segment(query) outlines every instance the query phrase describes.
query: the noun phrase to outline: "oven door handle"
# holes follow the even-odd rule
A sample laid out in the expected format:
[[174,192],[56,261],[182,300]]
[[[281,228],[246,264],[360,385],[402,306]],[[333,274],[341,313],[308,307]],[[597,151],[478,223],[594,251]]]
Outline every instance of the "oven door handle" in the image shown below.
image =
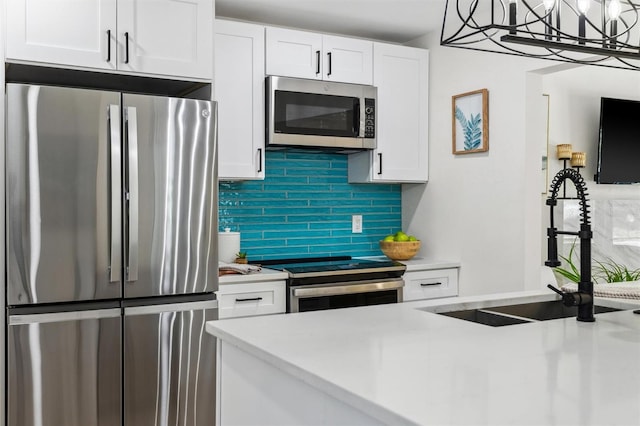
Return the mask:
[[293,296],[298,298],[331,296],[338,295],[361,293],[397,289],[401,288],[405,285],[403,280],[394,280],[390,281],[384,281],[368,283],[352,283],[346,282],[328,286],[320,286],[298,287],[292,290]]

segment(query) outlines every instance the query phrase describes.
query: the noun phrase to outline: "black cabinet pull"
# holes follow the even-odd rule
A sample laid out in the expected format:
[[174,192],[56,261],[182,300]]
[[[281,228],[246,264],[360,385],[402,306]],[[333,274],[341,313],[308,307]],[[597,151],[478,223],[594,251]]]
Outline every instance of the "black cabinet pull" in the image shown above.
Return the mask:
[[125,37],[125,58],[124,63],[127,64],[129,63],[129,33],[127,32],[124,33]]
[[378,153],[379,163],[379,170],[377,174],[380,175],[382,174],[382,153]]
[[434,282],[432,283],[420,283],[420,286],[423,287],[433,286],[442,285],[442,282]]
[[258,148],[258,172],[262,172],[262,148]]
[[329,52],[327,53],[328,57],[328,71],[327,76],[330,76],[332,73],[332,56],[331,52]]
[[316,53],[316,75],[320,74],[320,50],[317,50]]
[[256,301],[260,301],[264,298],[260,297],[256,297],[254,298],[236,298],[235,301],[238,302],[243,302]]
[[107,56],[106,61],[109,62],[111,61],[111,31],[110,29],[106,31],[107,35]]

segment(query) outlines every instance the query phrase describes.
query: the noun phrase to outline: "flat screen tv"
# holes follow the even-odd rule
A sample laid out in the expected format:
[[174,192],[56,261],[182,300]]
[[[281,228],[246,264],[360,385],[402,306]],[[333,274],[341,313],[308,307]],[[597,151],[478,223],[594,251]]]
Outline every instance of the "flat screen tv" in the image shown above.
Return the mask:
[[640,182],[640,101],[606,98],[602,97],[601,102],[597,171],[595,179],[598,184],[627,184]]

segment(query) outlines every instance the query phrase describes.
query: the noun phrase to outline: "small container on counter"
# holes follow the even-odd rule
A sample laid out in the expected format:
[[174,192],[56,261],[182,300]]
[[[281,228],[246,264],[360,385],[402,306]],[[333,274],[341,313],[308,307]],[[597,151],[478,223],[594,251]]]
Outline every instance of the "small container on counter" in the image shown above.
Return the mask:
[[237,253],[240,251],[240,232],[231,232],[229,228],[225,228],[223,232],[219,232],[218,237],[218,257],[219,261],[226,263],[232,263],[235,261]]

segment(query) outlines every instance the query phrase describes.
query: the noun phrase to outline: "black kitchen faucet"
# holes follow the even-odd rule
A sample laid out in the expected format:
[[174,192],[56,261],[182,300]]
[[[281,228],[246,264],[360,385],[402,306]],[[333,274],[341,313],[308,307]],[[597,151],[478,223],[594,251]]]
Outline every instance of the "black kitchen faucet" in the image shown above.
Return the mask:
[[[586,189],[586,185],[578,170],[566,168],[556,174],[551,184],[551,195],[545,202],[550,208],[550,225],[547,230],[548,242],[548,259],[544,265],[551,267],[557,267],[561,265],[558,259],[557,240],[557,235],[574,235],[580,237],[580,279],[577,292],[563,292],[550,284],[546,287],[561,295],[565,306],[578,306],[577,321],[590,322],[595,321],[594,314],[593,285],[591,278],[591,243],[592,235]],[[576,232],[564,231],[558,231],[554,226],[554,218],[553,209],[557,204],[558,192],[561,186],[566,180],[571,180],[576,188],[577,196],[579,200],[581,221],[580,230]]]

